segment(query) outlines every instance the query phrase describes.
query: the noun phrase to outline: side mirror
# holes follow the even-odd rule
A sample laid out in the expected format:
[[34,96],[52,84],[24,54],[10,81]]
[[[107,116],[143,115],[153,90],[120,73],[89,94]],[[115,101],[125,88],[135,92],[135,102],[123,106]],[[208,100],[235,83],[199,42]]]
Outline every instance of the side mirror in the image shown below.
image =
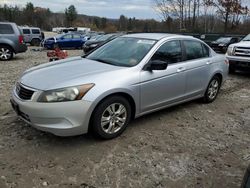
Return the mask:
[[168,63],[164,61],[158,60],[153,60],[151,61],[146,65],[144,69],[149,71],[158,70],[166,70],[168,66]]

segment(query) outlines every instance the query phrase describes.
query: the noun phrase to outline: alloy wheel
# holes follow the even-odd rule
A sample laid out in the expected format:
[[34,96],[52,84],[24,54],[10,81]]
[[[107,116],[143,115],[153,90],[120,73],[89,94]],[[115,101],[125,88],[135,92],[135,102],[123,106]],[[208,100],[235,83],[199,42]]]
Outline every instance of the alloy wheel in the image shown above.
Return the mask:
[[127,110],[123,104],[119,103],[114,103],[110,105],[104,110],[104,111],[101,117],[101,127],[104,132],[109,134],[113,134],[118,132],[125,124],[127,119]]
[[212,100],[216,97],[219,90],[219,85],[220,85],[218,80],[216,79],[214,79],[210,84],[208,89],[208,93],[206,94],[208,94],[208,98],[211,100]]
[[11,50],[7,48],[3,47],[1,47],[0,50],[0,59],[5,60],[7,60],[11,58],[12,54]]

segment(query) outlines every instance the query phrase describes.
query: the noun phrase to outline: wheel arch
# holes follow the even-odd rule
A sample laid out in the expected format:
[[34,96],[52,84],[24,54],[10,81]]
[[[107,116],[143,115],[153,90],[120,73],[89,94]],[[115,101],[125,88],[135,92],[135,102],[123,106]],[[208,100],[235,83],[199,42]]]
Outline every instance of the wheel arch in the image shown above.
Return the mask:
[[104,96],[95,103],[92,109],[90,117],[88,126],[88,130],[90,130],[93,117],[93,115],[95,111],[99,104],[100,104],[105,100],[110,97],[115,96],[119,96],[123,97],[128,100],[129,103],[131,107],[131,119],[134,119],[135,118],[136,110],[136,103],[134,97],[132,97],[132,95],[127,92],[121,91],[116,91],[118,92],[110,93]]
[[0,46],[6,46],[10,48],[12,48],[10,49],[14,52],[12,53],[16,53],[15,49],[9,44],[4,43],[0,43]]

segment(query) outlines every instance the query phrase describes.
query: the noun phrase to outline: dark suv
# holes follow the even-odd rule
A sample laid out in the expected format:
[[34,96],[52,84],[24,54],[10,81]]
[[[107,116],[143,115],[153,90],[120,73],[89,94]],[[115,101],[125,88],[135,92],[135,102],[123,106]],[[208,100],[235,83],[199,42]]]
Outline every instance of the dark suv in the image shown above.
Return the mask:
[[21,31],[18,26],[14,23],[8,22],[0,22],[0,60],[4,61],[5,60],[9,60],[13,58],[13,55],[18,53],[25,52],[27,49],[27,47],[24,42],[24,38]]

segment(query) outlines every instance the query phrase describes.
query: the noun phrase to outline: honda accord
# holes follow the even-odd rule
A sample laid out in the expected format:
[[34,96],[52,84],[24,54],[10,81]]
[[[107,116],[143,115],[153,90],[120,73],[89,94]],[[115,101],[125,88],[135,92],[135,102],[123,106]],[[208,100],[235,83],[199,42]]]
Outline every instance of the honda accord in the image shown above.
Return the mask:
[[216,54],[208,45],[198,39],[188,36],[165,34],[144,33],[121,36],[103,45],[87,55],[80,57],[74,57],[34,67],[24,72],[14,87],[11,99],[12,106],[18,115],[25,121],[37,129],[55,134],[61,136],[72,136],[86,133],[90,130],[98,136],[105,139],[110,139],[116,137],[122,133],[132,119],[161,109],[196,99],[201,98],[207,103],[213,102],[216,98],[220,89],[221,85],[226,79],[228,72],[228,63],[224,56]]

